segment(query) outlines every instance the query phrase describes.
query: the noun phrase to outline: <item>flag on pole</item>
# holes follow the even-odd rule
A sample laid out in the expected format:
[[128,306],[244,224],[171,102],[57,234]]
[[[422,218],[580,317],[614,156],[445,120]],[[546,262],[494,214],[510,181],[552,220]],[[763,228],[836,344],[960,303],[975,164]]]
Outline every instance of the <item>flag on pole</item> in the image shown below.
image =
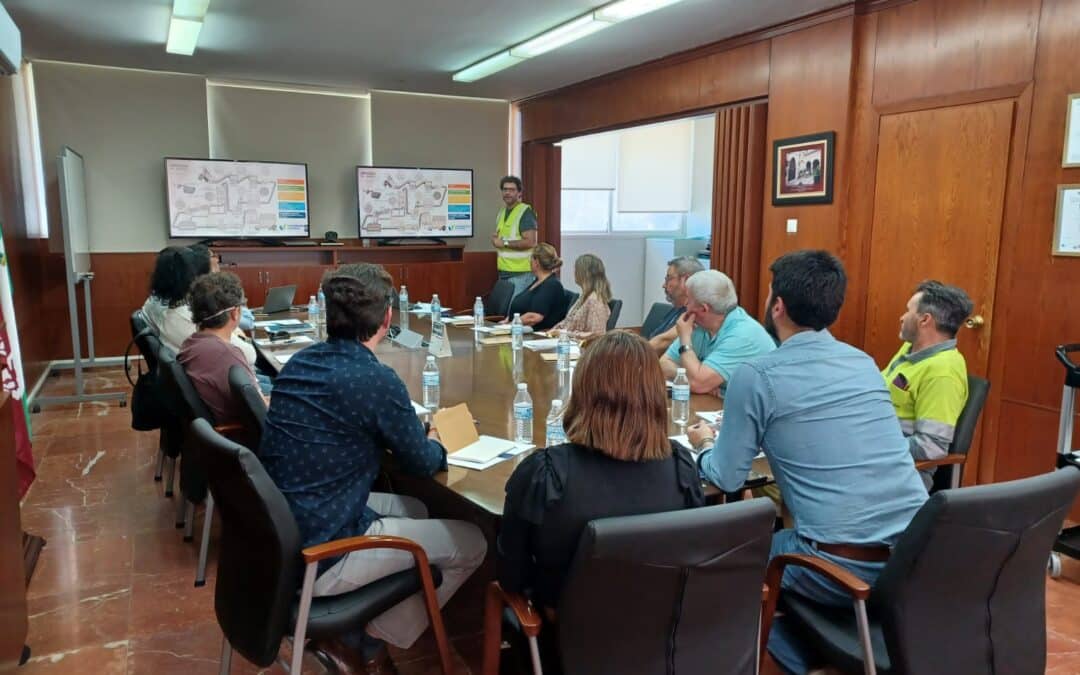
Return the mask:
[[26,390],[23,373],[16,320],[13,302],[12,284],[2,234],[2,226],[0,226],[0,290],[0,306],[2,310],[3,326],[0,330],[0,383],[5,391],[9,393],[12,399],[10,408],[13,419],[20,499],[25,495],[35,477],[35,473],[30,432],[30,422],[25,403]]

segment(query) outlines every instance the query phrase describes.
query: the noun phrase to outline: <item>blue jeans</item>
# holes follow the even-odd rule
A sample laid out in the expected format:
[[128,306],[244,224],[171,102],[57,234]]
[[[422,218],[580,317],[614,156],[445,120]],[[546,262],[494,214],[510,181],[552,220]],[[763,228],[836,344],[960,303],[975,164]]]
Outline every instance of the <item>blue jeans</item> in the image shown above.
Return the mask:
[[[785,621],[785,617],[776,617],[772,623],[767,646],[769,652],[785,671],[801,675],[820,664],[815,663],[816,653]],[[813,555],[840,565],[868,583],[873,584],[885,564],[856,561],[831,555],[817,550],[806,540],[798,536],[793,529],[784,529],[774,534],[769,558],[788,553]],[[820,603],[853,608],[853,598],[823,577],[808,569],[789,566],[785,571],[781,586],[784,592],[794,592]]]
[[273,386],[272,380],[269,376],[262,373],[256,373],[256,379],[262,394],[268,396],[271,394]]

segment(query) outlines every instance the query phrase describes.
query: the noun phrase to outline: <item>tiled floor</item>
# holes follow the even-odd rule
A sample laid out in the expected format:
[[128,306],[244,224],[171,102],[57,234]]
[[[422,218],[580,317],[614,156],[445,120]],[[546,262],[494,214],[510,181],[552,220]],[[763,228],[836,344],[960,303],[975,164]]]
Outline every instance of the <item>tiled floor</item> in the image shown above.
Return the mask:
[[[156,456],[156,434],[131,431],[129,411],[114,404],[94,404],[50,409],[32,416],[38,477],[23,503],[23,529],[48,539],[29,590],[29,640],[34,658],[19,672],[34,675],[41,673],[191,675],[217,672],[221,636],[213,614],[213,555],[205,588],[193,588],[197,545],[185,542],[174,526],[174,501],[163,497],[162,483],[153,482]],[[1047,581],[1048,642],[1047,673],[1080,673],[1080,585],[1067,581]],[[480,638],[475,621],[455,615],[479,610],[450,605],[446,622],[453,642],[455,661],[460,673],[479,672]],[[402,675],[439,672],[432,640],[425,635],[411,650],[392,653]],[[120,370],[107,370],[89,378],[94,391],[105,391],[127,386]],[[61,376],[48,383],[46,393],[59,393],[70,387],[70,379]],[[261,672],[237,657],[233,663],[233,673]],[[1069,565],[1067,574],[1080,579],[1080,565]],[[318,664],[310,662],[304,672],[322,673]],[[276,666],[265,672],[284,672]]]

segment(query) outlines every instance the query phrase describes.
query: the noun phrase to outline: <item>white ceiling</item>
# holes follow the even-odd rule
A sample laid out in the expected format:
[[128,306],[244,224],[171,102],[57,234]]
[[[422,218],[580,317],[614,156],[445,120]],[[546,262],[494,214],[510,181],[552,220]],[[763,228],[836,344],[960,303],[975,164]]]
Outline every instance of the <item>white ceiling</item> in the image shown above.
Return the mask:
[[518,99],[683,50],[844,4],[846,0],[688,0],[615,26],[472,84],[453,83],[451,73],[607,2],[595,0],[212,0],[194,57],[170,55],[164,51],[172,0],[0,0],[22,31],[25,57],[200,74],[213,78],[313,85],[355,91],[381,89]]

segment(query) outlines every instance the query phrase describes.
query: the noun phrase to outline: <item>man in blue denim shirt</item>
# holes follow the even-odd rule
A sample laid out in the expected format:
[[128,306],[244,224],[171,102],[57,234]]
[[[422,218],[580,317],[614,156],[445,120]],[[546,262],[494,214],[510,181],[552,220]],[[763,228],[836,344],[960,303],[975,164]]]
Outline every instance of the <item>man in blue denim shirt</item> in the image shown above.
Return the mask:
[[[708,428],[697,424],[688,431],[694,446],[713,445],[698,459],[702,474],[725,491],[738,491],[743,484],[759,448],[764,451],[796,527],[775,533],[770,556],[795,553],[823,557],[873,584],[888,557],[890,549],[927,497],[878,369],[869,355],[835,339],[826,329],[835,321],[843,301],[847,278],[839,260],[825,251],[798,251],[778,258],[769,268],[773,274],[764,327],[782,343],[778,349],[739,367],[727,391],[724,420],[714,445]],[[782,587],[823,603],[850,606],[851,598],[816,573],[803,568],[788,567]],[[767,648],[788,672],[806,673],[814,652],[801,644],[780,618],[773,624]]]
[[[289,360],[276,380],[261,445],[260,460],[285,497],[295,517],[306,547],[341,538],[363,535],[393,535],[411,539],[424,548],[430,562],[440,568],[444,578],[436,593],[441,607],[482,562],[486,552],[486,540],[477,526],[461,521],[428,519],[425,506],[414,498],[370,492],[385,450],[389,450],[402,470],[426,476],[445,468],[445,452],[434,429],[427,435],[413,408],[405,385],[391,368],[380,363],[372,351],[389,330],[393,292],[392,277],[377,264],[345,265],[325,281],[328,340],[299,351]],[[411,554],[400,550],[378,549],[351,553],[320,567],[314,595],[339,595],[414,565]],[[409,647],[429,624],[421,597],[415,596],[386,611],[367,626],[367,634],[402,648]],[[368,646],[359,639],[346,644]]]

